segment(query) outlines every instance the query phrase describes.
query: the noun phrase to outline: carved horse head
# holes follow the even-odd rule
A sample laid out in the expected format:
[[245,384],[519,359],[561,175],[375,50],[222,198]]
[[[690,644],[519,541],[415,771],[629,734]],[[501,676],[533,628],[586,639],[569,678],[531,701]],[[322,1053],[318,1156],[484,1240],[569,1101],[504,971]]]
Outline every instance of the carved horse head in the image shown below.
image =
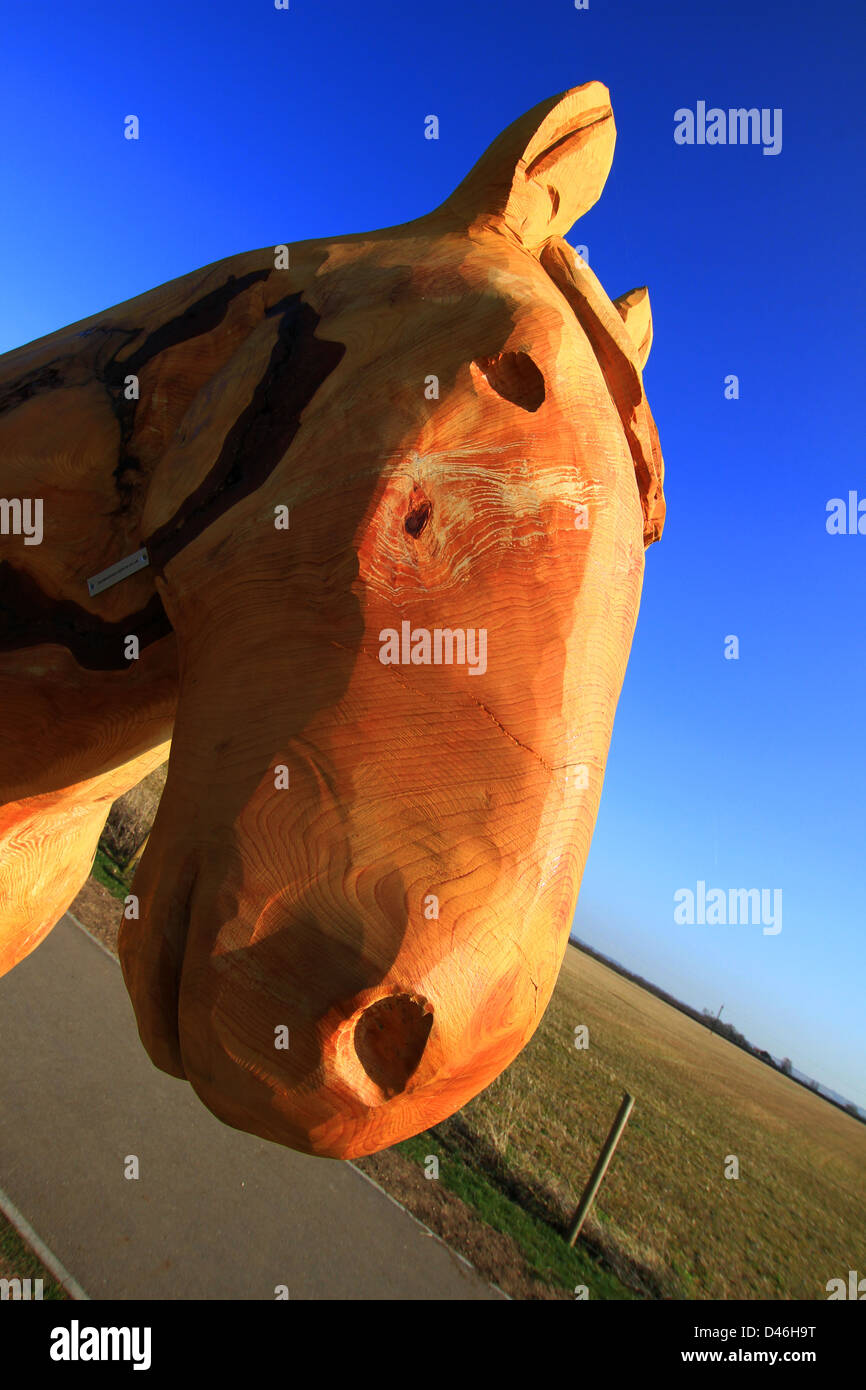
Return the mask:
[[[176,644],[176,689],[158,705],[173,728],[167,785],[134,885],[138,910],[121,927],[120,957],[144,1044],[157,1066],[187,1080],[225,1123],[308,1152],[346,1158],[377,1150],[439,1122],[487,1085],[515,1058],[538,1024],[558,976],[596,815],[611,731],[638,610],[646,546],[662,533],[662,456],[641,380],[652,331],[645,289],[613,302],[562,236],[599,197],[612,162],[615,130],[606,87],[592,82],[538,105],[502,133],[451,197],[430,215],[396,228],[239,255],[116,308],[37,345],[27,369],[66,408],[76,392],[78,450],[100,453],[115,506],[99,509],[98,544],[79,556],[79,578],[144,545],[150,566],[98,597],[75,599],[81,617],[64,636],[50,627],[69,592],[42,584],[36,609],[31,556],[12,563],[18,606],[63,653],[63,672],[84,665],[126,700],[123,750],[130,759],[159,739],[152,685],[168,681]],[[130,679],[151,719],[149,742],[137,728]],[[138,633],[141,655],[129,663],[120,639]],[[19,367],[19,442],[27,437]]]

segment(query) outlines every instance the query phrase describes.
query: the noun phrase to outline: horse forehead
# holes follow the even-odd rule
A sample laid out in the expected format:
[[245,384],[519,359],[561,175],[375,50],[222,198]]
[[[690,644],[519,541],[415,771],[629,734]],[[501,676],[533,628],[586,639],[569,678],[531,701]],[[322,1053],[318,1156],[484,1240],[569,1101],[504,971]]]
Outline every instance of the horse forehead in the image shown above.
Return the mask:
[[[414,238],[378,239],[375,234],[352,242],[330,244],[305,293],[325,321],[345,316],[372,323],[390,311],[412,331],[425,319],[452,318],[468,338],[492,319],[505,328],[516,327],[540,340],[549,334],[550,318],[533,314],[542,297],[557,299],[555,287],[535,257],[495,236],[473,240],[465,235],[445,234]],[[459,351],[461,334],[436,345],[438,350]]]

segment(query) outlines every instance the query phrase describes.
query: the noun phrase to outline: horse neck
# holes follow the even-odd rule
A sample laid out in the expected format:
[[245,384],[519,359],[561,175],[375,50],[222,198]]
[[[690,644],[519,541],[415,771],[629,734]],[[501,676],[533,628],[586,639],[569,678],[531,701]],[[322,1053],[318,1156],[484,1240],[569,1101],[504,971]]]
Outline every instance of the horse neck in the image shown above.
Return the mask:
[[11,764],[18,769],[21,739],[35,741],[33,785],[87,775],[111,759],[134,757],[170,736],[178,685],[175,641],[155,586],[155,565],[144,568],[93,596],[86,581],[136,552],[146,540],[141,523],[153,477],[190,403],[260,321],[269,301],[283,293],[280,282],[268,289],[274,262],[271,250],[246,254],[184,277],[0,358],[0,498],[42,502],[43,534],[37,545],[22,535],[0,535],[0,700],[11,701],[16,717],[0,729],[0,805]]
[[87,363],[55,342],[48,361],[34,364],[34,345],[6,356],[0,368],[0,708],[0,804],[87,782],[141,756],[170,737],[177,692],[175,639],[147,567],[92,596],[87,581],[140,548],[142,514],[154,461],[143,449],[138,457],[130,450]]

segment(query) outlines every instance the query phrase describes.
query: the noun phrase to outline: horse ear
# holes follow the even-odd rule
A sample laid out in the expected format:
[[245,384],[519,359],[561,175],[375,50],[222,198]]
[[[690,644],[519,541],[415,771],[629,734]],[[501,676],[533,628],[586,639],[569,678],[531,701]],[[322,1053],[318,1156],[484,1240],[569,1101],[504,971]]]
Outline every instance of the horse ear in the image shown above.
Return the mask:
[[599,82],[590,82],[544,101],[519,118],[496,139],[440,210],[456,214],[465,226],[499,217],[534,252],[549,238],[563,235],[599,198],[611,168],[616,134],[608,89]]
[[645,366],[651,349],[653,335],[652,316],[648,290],[645,286],[633,290],[613,301],[623,321],[627,332],[635,348],[642,370]]

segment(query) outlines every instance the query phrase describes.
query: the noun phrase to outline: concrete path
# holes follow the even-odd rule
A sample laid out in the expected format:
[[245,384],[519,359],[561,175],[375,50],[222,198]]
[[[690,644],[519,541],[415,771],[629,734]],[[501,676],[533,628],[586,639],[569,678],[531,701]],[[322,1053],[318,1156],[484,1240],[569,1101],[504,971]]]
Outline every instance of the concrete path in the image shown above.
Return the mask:
[[[276,1285],[287,1285],[291,1299],[493,1299],[502,1295],[351,1165],[308,1157],[227,1128],[209,1114],[186,1084],[155,1070],[141,1046],[118,963],[66,916],[34,954],[0,980],[0,1188],[91,1299],[273,1299]],[[124,1178],[125,1156],[139,1157],[140,1179]]]

